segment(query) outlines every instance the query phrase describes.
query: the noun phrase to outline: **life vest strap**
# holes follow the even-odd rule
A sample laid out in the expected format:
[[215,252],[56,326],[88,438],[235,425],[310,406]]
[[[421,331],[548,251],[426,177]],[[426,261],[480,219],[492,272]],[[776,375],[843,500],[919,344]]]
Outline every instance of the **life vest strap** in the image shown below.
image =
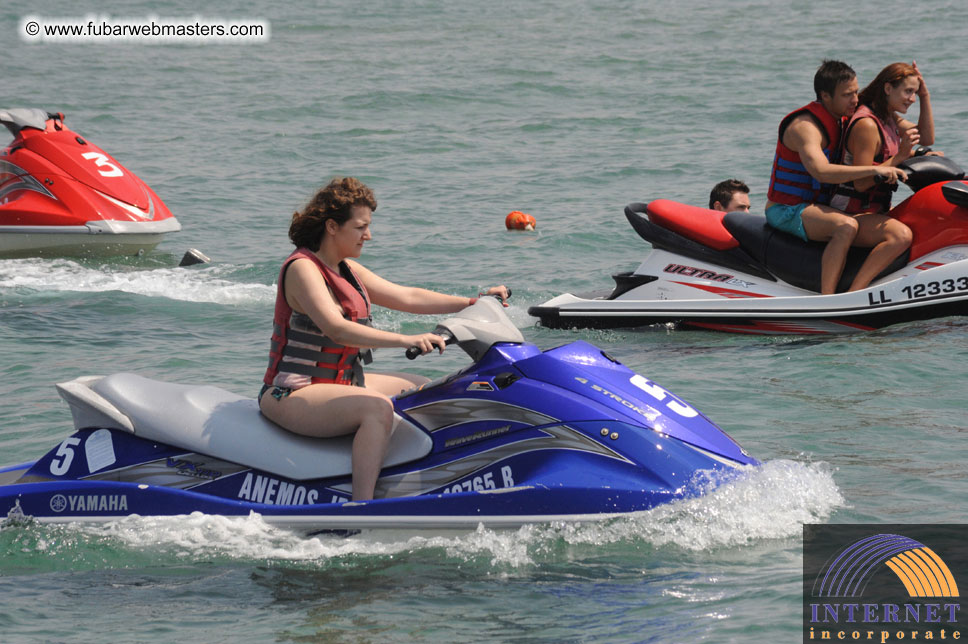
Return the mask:
[[[341,358],[341,352],[326,352],[308,348],[291,346],[293,344],[288,344],[284,349],[282,353],[284,358],[293,358],[305,360],[311,360],[318,363],[329,364],[338,364]],[[284,359],[283,363],[288,366],[290,362]]]
[[332,349],[340,349],[343,347],[326,336],[319,334],[311,333],[290,328],[287,334],[289,342],[297,342]]
[[312,378],[317,378],[329,380],[338,380],[341,370],[334,367],[330,368],[319,367],[314,365],[299,363],[285,362],[285,372],[309,376]]

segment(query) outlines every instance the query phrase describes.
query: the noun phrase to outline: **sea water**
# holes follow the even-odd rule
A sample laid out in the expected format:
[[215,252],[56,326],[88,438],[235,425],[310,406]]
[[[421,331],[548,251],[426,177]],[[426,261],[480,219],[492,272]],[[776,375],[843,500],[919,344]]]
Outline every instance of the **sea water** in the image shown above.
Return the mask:
[[[68,434],[71,416],[52,385],[78,376],[126,371],[171,381],[209,383],[254,397],[264,369],[278,266],[290,249],[286,233],[290,215],[333,175],[356,175],[373,188],[380,203],[361,262],[390,280],[468,296],[499,282],[514,289],[510,316],[528,340],[546,348],[583,338],[678,394],[722,427],[765,465],[707,496],[602,523],[446,533],[364,533],[349,537],[304,537],[270,527],[257,516],[240,519],[195,515],[165,519],[127,518],[102,526],[21,526],[0,528],[0,641],[7,642],[317,642],[777,642],[798,640],[801,626],[801,532],[804,522],[966,522],[968,322],[957,317],[902,325],[870,333],[829,338],[727,336],[691,330],[577,331],[540,329],[525,310],[561,292],[608,289],[611,273],[633,269],[650,249],[624,221],[623,205],[662,197],[703,205],[714,182],[733,176],[750,184],[754,209],[762,209],[779,118],[812,98],[812,74],[824,57],[847,60],[863,85],[890,61],[916,59],[932,93],[939,149],[967,164],[964,8],[955,2],[884,3],[876,17],[839,2],[493,2],[295,3],[263,9],[232,2],[213,7],[173,0],[160,3],[7,3],[0,12],[4,49],[3,107],[38,107],[67,114],[67,124],[109,152],[153,187],[184,226],[145,257],[112,260],[30,259],[0,261],[0,464],[33,460]],[[90,12],[94,17],[259,20],[272,26],[268,40],[248,43],[25,42],[18,31],[25,15],[79,20]],[[465,365],[467,356],[455,349],[410,363],[397,351],[379,350],[378,367],[439,377]],[[380,310],[378,327],[412,334],[432,329],[435,319]],[[505,232],[503,218],[513,209],[531,213],[539,223],[534,233]],[[213,258],[207,265],[179,269],[177,260],[192,246]]]

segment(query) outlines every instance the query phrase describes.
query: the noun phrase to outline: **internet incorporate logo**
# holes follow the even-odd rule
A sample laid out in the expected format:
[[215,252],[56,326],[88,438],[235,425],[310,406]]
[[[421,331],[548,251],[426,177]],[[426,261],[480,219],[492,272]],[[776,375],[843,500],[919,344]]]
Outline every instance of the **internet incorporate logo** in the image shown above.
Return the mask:
[[958,587],[947,565],[934,551],[914,539],[896,534],[879,534],[859,540],[849,545],[840,553],[827,569],[822,578],[818,577],[813,594],[817,597],[861,597],[869,580],[880,565],[885,565],[895,573],[911,597],[959,597]]
[[891,642],[960,640],[962,635],[960,595],[957,580],[960,575],[968,575],[968,526],[898,525],[804,525],[804,642],[829,641],[862,641]]

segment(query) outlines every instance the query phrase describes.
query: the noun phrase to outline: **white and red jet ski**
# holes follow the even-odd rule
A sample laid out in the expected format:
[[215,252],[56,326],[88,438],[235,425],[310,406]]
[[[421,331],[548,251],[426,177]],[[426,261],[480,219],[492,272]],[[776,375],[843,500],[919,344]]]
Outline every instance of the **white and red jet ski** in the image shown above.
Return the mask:
[[836,295],[820,295],[821,256],[826,244],[804,241],[768,226],[764,215],[739,212],[724,213],[662,199],[646,204],[632,203],[624,211],[633,228],[655,248],[635,271],[613,275],[616,285],[610,293],[582,297],[567,293],[528,309],[547,328],[624,328],[655,324],[667,324],[748,334],[823,334],[875,329],[902,322],[968,314],[968,187],[964,171],[946,157],[920,156],[902,164],[909,174],[907,185],[915,192],[889,212],[913,230],[913,245],[863,291],[845,292],[870,249],[852,248]]

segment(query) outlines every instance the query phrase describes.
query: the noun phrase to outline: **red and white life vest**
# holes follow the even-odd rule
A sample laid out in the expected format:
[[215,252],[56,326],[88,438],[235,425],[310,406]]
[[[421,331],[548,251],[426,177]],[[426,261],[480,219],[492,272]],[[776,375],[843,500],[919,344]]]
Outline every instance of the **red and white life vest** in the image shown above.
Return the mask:
[[370,351],[338,344],[323,334],[307,315],[294,311],[287,302],[284,288],[287,269],[295,259],[306,258],[314,262],[341,306],[345,319],[369,325],[370,303],[366,290],[359,278],[345,262],[341,262],[339,274],[329,268],[312,252],[304,247],[293,252],[284,263],[279,275],[268,366],[264,379],[265,384],[296,389],[310,384],[331,383],[363,386],[362,363],[370,363]]

